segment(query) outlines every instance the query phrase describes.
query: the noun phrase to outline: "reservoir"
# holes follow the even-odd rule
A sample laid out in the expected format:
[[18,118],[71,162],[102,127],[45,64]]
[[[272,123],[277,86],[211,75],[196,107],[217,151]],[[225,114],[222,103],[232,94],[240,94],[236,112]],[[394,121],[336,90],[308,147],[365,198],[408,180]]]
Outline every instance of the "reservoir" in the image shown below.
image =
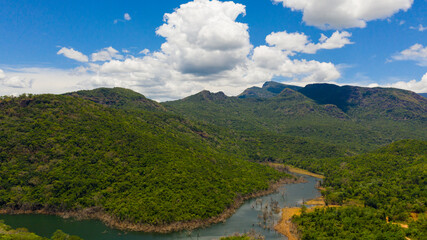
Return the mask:
[[65,219],[56,216],[40,215],[0,215],[0,219],[4,220],[6,224],[12,226],[13,228],[24,227],[41,236],[50,238],[53,233],[58,229],[72,235],[76,235],[86,240],[145,240],[194,239],[207,240],[218,239],[223,236],[227,236],[237,232],[244,233],[253,229],[264,236],[269,240],[286,240],[287,238],[274,231],[272,226],[277,223],[280,218],[280,214],[276,213],[269,214],[268,220],[264,223],[263,211],[266,212],[266,206],[278,205],[280,208],[301,205],[303,201],[319,197],[320,193],[316,188],[316,184],[319,179],[309,176],[303,175],[307,181],[306,183],[288,184],[281,186],[277,192],[257,199],[253,199],[246,202],[236,211],[236,213],[225,222],[216,224],[206,228],[167,234],[159,234],[136,232],[125,232],[109,228],[99,221],[93,220],[88,220],[78,221],[71,219]]

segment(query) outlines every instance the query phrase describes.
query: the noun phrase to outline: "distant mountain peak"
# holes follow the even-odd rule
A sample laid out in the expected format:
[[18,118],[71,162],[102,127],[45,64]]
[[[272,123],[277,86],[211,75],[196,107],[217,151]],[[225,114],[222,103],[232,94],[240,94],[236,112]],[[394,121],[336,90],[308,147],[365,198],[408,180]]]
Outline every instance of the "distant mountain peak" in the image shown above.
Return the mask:
[[242,98],[270,98],[274,97],[278,95],[285,89],[291,89],[297,91],[303,87],[284,84],[272,81],[268,81],[263,84],[262,88],[256,87],[252,87],[247,89],[237,97]]
[[216,93],[211,92],[207,90],[204,90],[196,94],[183,99],[183,100],[192,101],[213,101],[224,100],[228,99],[228,96],[225,95],[224,92],[221,91]]
[[405,90],[392,88],[371,88],[352,86],[339,86],[332,84],[310,84],[298,91],[320,104],[331,104],[335,105],[343,111],[347,113],[351,113],[360,117],[371,118],[377,118],[381,116],[397,120],[406,120],[414,118],[422,119],[426,119],[427,105],[427,99],[413,92]]

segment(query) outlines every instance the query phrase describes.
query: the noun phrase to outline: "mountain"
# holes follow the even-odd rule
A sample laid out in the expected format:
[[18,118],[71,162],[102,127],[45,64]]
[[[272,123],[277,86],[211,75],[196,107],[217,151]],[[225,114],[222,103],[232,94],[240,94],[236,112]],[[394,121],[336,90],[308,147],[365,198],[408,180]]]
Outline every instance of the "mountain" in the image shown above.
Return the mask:
[[135,109],[153,111],[167,111],[163,106],[156,102],[147,98],[141,94],[131,90],[122,88],[116,88],[100,88],[92,90],[85,90],[69,93],[63,94],[78,97],[89,100],[93,102],[112,107],[116,108],[125,109]]
[[311,84],[299,90],[303,94],[321,104],[331,104],[335,105],[348,114],[356,118],[379,118],[383,117],[398,120],[417,119],[426,120],[427,106],[427,99],[420,96],[416,93],[400,89],[386,88],[368,88],[349,86],[338,86],[331,84]]
[[270,98],[276,96],[281,93],[284,89],[289,89],[297,91],[303,87],[283,84],[271,81],[263,84],[262,88],[256,87],[252,87],[247,89],[237,97],[242,98]]
[[[351,157],[312,160],[295,163],[300,166],[320,170],[325,174],[325,179],[322,185],[325,189],[322,193],[327,204],[338,204],[344,206],[339,208],[327,208],[311,213],[304,214],[300,217],[293,219],[302,233],[304,238],[310,239],[310,236],[340,236],[339,239],[372,239],[376,238],[393,239],[405,239],[405,235],[411,239],[426,239],[427,229],[426,207],[427,203],[427,141],[411,140],[401,140],[371,152]],[[391,223],[404,223],[410,226],[405,229]],[[330,228],[327,224],[340,227]],[[385,221],[386,216],[390,223]]]
[[[353,153],[364,152],[394,141],[407,138],[426,139],[427,131],[425,124],[427,117],[427,99],[408,91],[396,89],[368,88],[346,86],[342,87],[330,84],[313,84],[293,90],[281,84],[269,82],[263,85],[267,89],[283,89],[280,93],[273,96],[273,92],[265,90],[271,94],[260,97],[232,97],[222,96],[211,101],[199,101],[198,94],[180,100],[162,103],[169,110],[194,120],[234,130],[244,135],[257,136],[277,136],[278,138],[297,137],[313,144],[320,143],[338,147],[336,153],[346,151]],[[283,159],[287,157],[278,152],[282,149],[280,141],[274,141],[277,150],[272,152],[260,152],[261,158]]]
[[[170,223],[194,220],[204,220],[217,216],[233,204],[236,197],[267,189],[270,182],[288,176],[268,167],[241,159],[237,154],[230,154],[222,149],[236,149],[235,143],[202,126],[182,117],[171,113],[157,110],[164,108],[156,103],[123,89],[98,89],[92,92],[88,91],[63,95],[33,95],[16,97],[4,97],[0,99],[0,209],[8,211],[41,211],[45,213],[92,213],[91,217],[107,216],[110,225],[122,222],[133,224],[147,224],[157,226],[163,226]],[[146,104],[156,110],[148,112]],[[117,93],[110,95],[105,92]],[[137,110],[136,105],[143,110]]]

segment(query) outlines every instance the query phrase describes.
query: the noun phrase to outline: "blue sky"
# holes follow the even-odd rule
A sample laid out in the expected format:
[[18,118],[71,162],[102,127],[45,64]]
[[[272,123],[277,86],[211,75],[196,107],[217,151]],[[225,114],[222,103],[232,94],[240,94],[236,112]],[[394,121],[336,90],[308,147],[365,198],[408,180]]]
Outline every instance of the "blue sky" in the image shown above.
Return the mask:
[[0,95],[27,93],[60,93],[75,90],[117,86],[131,88],[151,98],[161,101],[181,98],[205,89],[224,92],[229,95],[236,95],[249,86],[260,85],[269,79],[300,85],[316,82],[325,82],[366,86],[398,87],[418,92],[427,92],[427,0],[268,0],[236,1],[200,0],[188,1],[174,0],[152,1],[51,1],[17,1],[0,0]]

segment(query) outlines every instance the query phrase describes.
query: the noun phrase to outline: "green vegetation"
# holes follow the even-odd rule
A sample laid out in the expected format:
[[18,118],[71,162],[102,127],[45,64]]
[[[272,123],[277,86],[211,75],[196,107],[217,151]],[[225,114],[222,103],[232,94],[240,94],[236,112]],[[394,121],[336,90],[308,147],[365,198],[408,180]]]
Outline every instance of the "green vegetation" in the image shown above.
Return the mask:
[[385,219],[385,215],[378,212],[370,208],[354,207],[345,207],[341,208],[335,208],[317,209],[313,212],[309,213],[304,213],[293,218],[293,222],[297,224],[301,239],[304,240],[323,240],[332,239],[336,240],[353,239],[376,239],[399,240],[405,240],[405,230],[398,225],[386,223]]
[[[41,237],[33,233],[29,232],[28,231],[27,229],[23,228],[13,229],[2,221],[0,219],[0,240],[48,240],[50,239]],[[60,230],[58,230],[51,236],[50,240],[82,240],[82,239],[76,236],[71,236],[65,233]]]
[[[410,227],[405,233],[413,239],[423,239],[427,238],[425,213],[427,209],[427,141],[403,140],[369,153],[351,157],[305,161],[298,161],[293,164],[309,169],[321,171],[326,177],[323,184],[326,190],[322,192],[325,197],[327,204],[351,204],[358,203],[365,207],[336,209],[318,210],[314,213],[306,214],[295,220],[303,233],[309,240],[312,232],[322,232],[327,236],[335,236],[339,239],[354,239],[346,232],[355,229],[371,229],[366,226],[374,226],[375,233],[368,232],[363,236],[368,239],[374,239],[382,237],[382,233],[394,232],[392,224],[386,224],[386,218],[395,223],[409,222]],[[410,217],[411,213],[421,216],[417,221]],[[336,225],[340,222],[347,225]],[[345,220],[343,216],[352,220]],[[386,236],[385,239],[394,239]],[[349,237],[341,238],[340,235]],[[351,215],[353,211],[355,215]]]
[[[177,113],[195,120],[231,129],[241,135],[261,139],[257,136],[272,136],[272,142],[279,142],[272,147],[276,151],[264,151],[264,145],[259,147],[245,143],[240,146],[247,146],[251,149],[257,149],[258,156],[262,159],[271,158],[278,162],[295,158],[303,159],[312,156],[304,154],[313,152],[316,158],[352,155],[369,151],[397,140],[408,139],[418,139],[427,140],[427,129],[425,125],[427,118],[427,99],[408,91],[393,89],[350,87],[340,87],[328,84],[315,84],[302,88],[284,85],[268,83],[257,92],[252,91],[252,96],[243,98],[228,97],[221,93],[211,93],[207,91],[177,101],[162,103],[165,107]],[[285,145],[294,143],[291,137],[307,142],[302,151],[292,149]],[[332,150],[318,156],[316,150],[317,146],[326,147]],[[275,90],[284,89],[279,93]]]
[[[411,92],[396,89],[366,88],[320,84],[309,85],[304,88],[268,82],[261,88],[250,88],[238,97],[227,97],[223,92],[213,93],[205,91],[181,100],[160,104],[130,90],[119,88],[103,88],[60,95],[44,95],[0,98],[0,208],[11,210],[41,210],[52,213],[88,209],[107,213],[118,219],[133,223],[160,226],[171,223],[207,219],[218,215],[233,204],[236,197],[267,189],[271,182],[290,176],[254,162],[282,162],[323,174],[326,178],[323,184],[326,189],[323,193],[328,204],[358,205],[350,208],[319,210],[314,213],[304,213],[297,222],[308,240],[314,230],[323,233],[316,239],[323,239],[329,236],[368,239],[390,239],[388,233],[395,233],[396,240],[405,235],[414,239],[421,239],[426,230],[427,177],[426,142],[427,99]],[[411,227],[404,232],[396,226],[385,223],[385,216],[393,222],[407,222]],[[361,228],[363,221],[379,231],[368,228],[358,235],[354,232]],[[416,222],[409,217],[411,213],[420,213]],[[242,240],[248,236],[232,236]],[[373,150],[391,143],[388,147]],[[315,221],[323,224],[314,226]]]
[[264,240],[265,238],[265,237],[259,234],[253,230],[246,233],[244,234],[236,233],[230,236],[220,238],[220,240]]
[[78,97],[46,95],[13,97],[0,100],[0,205],[2,209],[27,210],[43,210],[51,212],[78,210],[89,208],[100,209],[122,220],[157,225],[197,219],[205,219],[216,216],[232,205],[236,197],[267,189],[270,182],[288,176],[267,167],[239,159],[220,150],[225,144],[231,148],[233,143],[223,142],[214,135],[208,134],[189,121],[171,113],[140,110],[122,110],[104,106]]

